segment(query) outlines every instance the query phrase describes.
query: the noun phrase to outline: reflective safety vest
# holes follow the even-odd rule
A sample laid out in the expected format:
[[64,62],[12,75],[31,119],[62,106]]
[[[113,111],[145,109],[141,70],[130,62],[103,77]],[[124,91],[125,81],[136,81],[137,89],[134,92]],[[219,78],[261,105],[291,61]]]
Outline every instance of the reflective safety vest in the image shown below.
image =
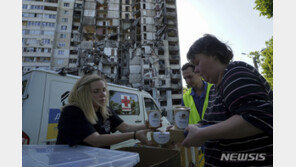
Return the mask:
[[193,97],[190,95],[192,90],[192,88],[185,92],[183,96],[183,101],[185,106],[190,108],[189,120],[189,124],[196,124],[203,119],[205,111],[206,111],[208,104],[209,95],[210,89],[212,86],[213,85],[208,83],[206,94],[203,107],[202,115],[201,118],[195,105],[195,103]]

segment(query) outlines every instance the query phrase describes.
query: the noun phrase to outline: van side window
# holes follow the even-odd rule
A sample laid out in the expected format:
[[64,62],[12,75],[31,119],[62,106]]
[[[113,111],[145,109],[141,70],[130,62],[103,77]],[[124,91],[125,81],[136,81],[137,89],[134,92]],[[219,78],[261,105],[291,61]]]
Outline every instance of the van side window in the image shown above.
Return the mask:
[[109,91],[109,107],[113,110],[119,115],[139,115],[140,113],[139,103],[138,96],[135,94],[121,92],[115,91]]
[[154,102],[151,98],[144,98],[145,105],[145,109],[146,111],[153,110],[158,110],[158,108]]

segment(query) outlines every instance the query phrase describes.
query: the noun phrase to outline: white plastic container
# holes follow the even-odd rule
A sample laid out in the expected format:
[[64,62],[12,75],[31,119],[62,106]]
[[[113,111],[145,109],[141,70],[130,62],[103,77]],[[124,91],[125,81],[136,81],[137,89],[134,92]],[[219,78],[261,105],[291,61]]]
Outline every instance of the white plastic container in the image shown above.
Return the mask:
[[167,144],[170,140],[170,132],[154,132],[152,133],[153,139],[154,141],[159,144]]
[[189,120],[189,116],[190,108],[181,106],[179,107],[175,107],[174,110],[174,123],[177,128],[181,130],[183,130],[188,126]]
[[161,120],[161,113],[157,110],[150,110],[152,111],[148,111],[148,117],[149,127],[155,128],[160,126]]
[[49,166],[54,167],[81,167],[85,166],[100,167],[114,167],[116,166],[131,167],[135,166],[140,160],[138,153],[135,153],[122,151],[105,149],[92,147],[82,146],[69,147],[68,145],[22,145],[22,166],[25,167],[40,166],[45,167]]

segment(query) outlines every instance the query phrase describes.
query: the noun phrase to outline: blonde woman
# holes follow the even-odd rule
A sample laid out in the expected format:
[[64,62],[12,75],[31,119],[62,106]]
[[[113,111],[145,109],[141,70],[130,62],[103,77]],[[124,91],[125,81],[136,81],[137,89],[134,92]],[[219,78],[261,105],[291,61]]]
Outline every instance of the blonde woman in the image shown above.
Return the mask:
[[[83,145],[106,148],[110,148],[110,145],[116,144],[131,139],[137,139],[144,143],[149,144],[146,135],[149,130],[145,124],[141,125],[131,125],[123,122],[123,120],[113,111],[107,107],[108,97],[107,85],[105,80],[96,74],[89,75],[86,75],[77,81],[70,93],[68,100],[68,104],[62,110],[60,120],[59,118],[58,131],[57,144],[67,144],[71,146],[78,145]],[[118,130],[123,133],[110,134],[111,131],[113,133]]]

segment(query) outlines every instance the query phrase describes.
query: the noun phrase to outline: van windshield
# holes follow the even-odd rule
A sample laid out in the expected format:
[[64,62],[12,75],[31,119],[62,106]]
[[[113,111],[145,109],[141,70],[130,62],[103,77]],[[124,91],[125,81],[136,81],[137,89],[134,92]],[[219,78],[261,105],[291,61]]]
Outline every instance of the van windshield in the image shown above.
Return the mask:
[[153,110],[158,110],[158,108],[154,102],[151,98],[144,98],[145,106],[146,111]]
[[22,94],[23,96],[27,85],[28,80],[23,80],[22,83]]

